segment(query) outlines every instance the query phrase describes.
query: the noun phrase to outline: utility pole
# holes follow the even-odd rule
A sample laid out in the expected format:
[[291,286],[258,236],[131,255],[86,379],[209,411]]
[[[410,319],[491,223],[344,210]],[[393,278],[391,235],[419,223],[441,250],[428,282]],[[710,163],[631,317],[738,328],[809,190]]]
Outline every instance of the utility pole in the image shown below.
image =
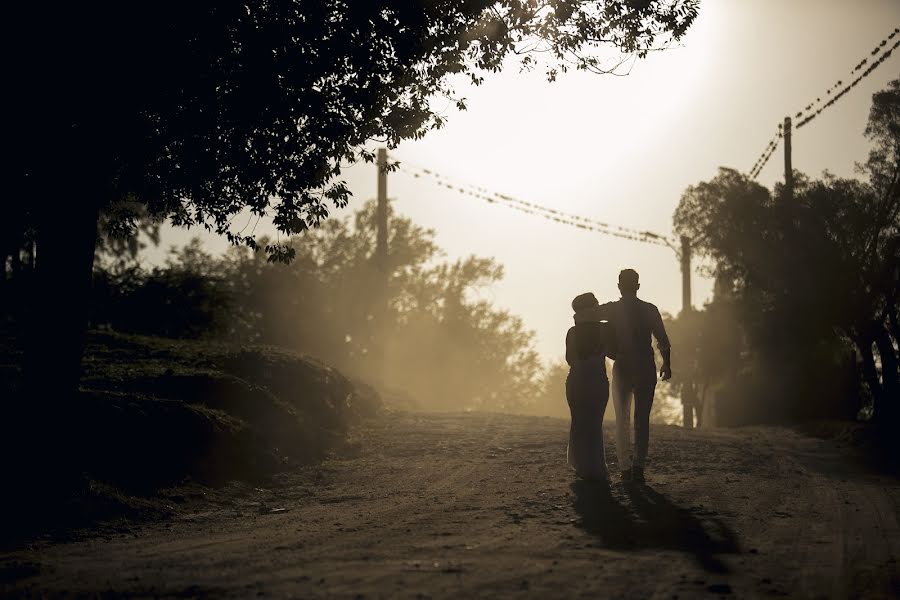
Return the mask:
[[[691,242],[689,237],[681,236],[681,249],[680,254],[682,277],[682,304],[681,319],[687,320],[692,310],[691,287]],[[683,427],[691,430],[694,426],[694,411],[697,404],[694,382],[691,378],[692,366],[688,366],[683,370],[687,375],[681,388],[681,399],[683,410]],[[698,412],[701,407],[697,406]]]
[[[377,195],[376,226],[377,230],[375,259],[376,265],[382,276],[382,284],[386,283],[388,271],[388,228],[387,185],[387,150],[380,147],[377,151]],[[386,291],[387,286],[383,284],[383,291]]]
[[681,253],[680,253],[682,277],[682,315],[688,312],[692,309],[691,288],[691,246],[690,239],[686,236],[681,236]]
[[376,279],[373,288],[373,310],[371,360],[372,375],[375,381],[383,383],[386,375],[387,365],[385,353],[387,336],[389,335],[388,326],[389,303],[388,230],[387,167],[387,149],[379,148],[376,155],[377,178],[377,201],[375,218],[376,222],[376,245],[374,258]]
[[784,118],[783,128],[784,144],[784,167],[785,187],[788,200],[793,200],[793,178],[792,163],[791,132],[792,124],[790,116]]

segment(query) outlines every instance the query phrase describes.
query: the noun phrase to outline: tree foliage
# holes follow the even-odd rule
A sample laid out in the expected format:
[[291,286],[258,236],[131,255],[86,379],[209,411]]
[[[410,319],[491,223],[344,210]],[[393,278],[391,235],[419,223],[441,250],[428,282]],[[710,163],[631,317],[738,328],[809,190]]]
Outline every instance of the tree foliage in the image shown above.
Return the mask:
[[[351,193],[340,177],[342,164],[372,158],[372,141],[392,146],[444,124],[432,101],[443,94],[464,107],[464,98],[454,98],[450,76],[463,76],[478,84],[484,73],[500,69],[509,54],[522,53],[522,67],[534,67],[533,52],[547,58],[551,79],[559,68],[602,70],[604,63],[591,50],[600,46],[639,56],[681,37],[696,15],[698,0],[453,0],[350,2],[343,0],[276,0],[250,3],[190,2],[40,5],[16,2],[4,16],[11,25],[4,39],[17,56],[6,71],[10,118],[5,139],[10,150],[7,171],[18,207],[8,212],[13,237],[31,236],[37,248],[36,274],[28,302],[24,371],[29,395],[38,403],[69,397],[77,384],[98,220],[119,202],[141,203],[151,218],[186,226],[201,226],[255,250],[259,245],[252,226],[233,223],[240,214],[271,218],[285,240],[321,223],[333,207],[345,206]],[[289,262],[296,250],[277,240],[264,244],[268,260]],[[68,302],[60,304],[53,299],[60,288],[66,289]],[[111,229],[134,229],[127,217]],[[59,375],[45,378],[46,369]]]
[[[240,3],[58,5],[51,10],[24,2],[11,10],[13,42],[27,60],[15,61],[10,74],[17,90],[9,139],[16,152],[11,171],[23,190],[33,190],[45,181],[69,177],[77,196],[66,201],[107,206],[119,200],[144,202],[150,213],[182,225],[203,225],[251,247],[258,245],[253,233],[232,226],[235,215],[248,208],[254,215],[270,215],[280,231],[289,237],[321,222],[333,206],[345,206],[350,192],[340,177],[342,163],[373,159],[366,145],[376,139],[391,146],[444,124],[431,102],[438,95],[456,99],[447,77],[462,74],[478,84],[484,72],[499,70],[508,54],[521,54],[524,67],[534,66],[534,52],[543,51],[549,76],[568,68],[603,70],[605,62],[591,50],[603,46],[638,57],[682,37],[697,14],[697,0],[605,0],[597,3],[572,0],[432,0],[422,2],[317,0]],[[290,259],[291,249],[271,242],[266,249],[273,259]],[[37,221],[54,217],[52,208],[22,216]]]

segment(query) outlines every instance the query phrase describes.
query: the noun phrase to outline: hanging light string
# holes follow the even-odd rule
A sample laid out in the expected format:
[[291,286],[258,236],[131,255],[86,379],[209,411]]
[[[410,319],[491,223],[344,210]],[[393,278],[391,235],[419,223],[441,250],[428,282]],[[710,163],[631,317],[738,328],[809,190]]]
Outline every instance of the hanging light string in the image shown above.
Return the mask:
[[870,51],[869,56],[865,57],[852,68],[849,76],[854,78],[848,83],[840,79],[828,89],[824,95],[817,97],[815,101],[809,103],[802,110],[797,112],[794,118],[798,119],[797,128],[803,127],[818,116],[821,112],[832,106],[841,98],[888,59],[900,44],[900,28],[895,28],[891,33]]
[[754,180],[758,175],[765,166],[777,148],[781,139],[783,138],[783,125],[779,124],[776,132],[754,164],[750,171],[750,177]]
[[633,241],[665,246],[676,249],[671,240],[666,236],[648,231],[641,231],[624,227],[611,225],[591,218],[578,215],[519,199],[509,195],[490,191],[485,188],[472,184],[459,182],[434,170],[412,164],[404,160],[399,164],[399,170],[415,178],[429,178],[437,185],[464,195],[482,200],[490,204],[497,204],[527,214],[540,217],[557,223]]
[[[900,44],[900,28],[895,28],[890,34],[882,40],[870,51],[868,56],[860,60],[850,71],[850,75],[853,79],[847,84],[841,78],[827,89],[824,95],[819,96],[795,114],[793,118],[797,121],[794,127],[798,129],[806,125],[834,104],[890,57]],[[749,176],[753,179],[757,178],[777,148],[780,141],[783,137],[782,125],[779,123],[777,132],[758,158],[749,172]]]

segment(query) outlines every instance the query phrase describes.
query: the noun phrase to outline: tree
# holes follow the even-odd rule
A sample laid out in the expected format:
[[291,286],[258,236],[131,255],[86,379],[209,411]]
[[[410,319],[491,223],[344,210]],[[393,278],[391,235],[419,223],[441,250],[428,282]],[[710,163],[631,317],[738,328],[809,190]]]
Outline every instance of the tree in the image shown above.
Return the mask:
[[[712,298],[703,308],[684,311],[665,324],[673,345],[679,349],[679,369],[666,384],[674,395],[682,390],[685,385],[693,386],[694,405],[697,409],[696,423],[698,427],[708,423],[705,419],[707,415],[714,416],[713,425],[726,425],[740,423],[746,419],[746,410],[743,415],[735,414],[734,407],[721,406],[721,397],[713,399],[723,387],[737,387],[742,376],[748,369],[743,325],[739,313],[740,306],[735,302],[732,283],[720,277],[715,283]],[[712,405],[708,412],[705,408],[710,401]],[[722,418],[715,418],[716,411]]]
[[[428,102],[436,95],[453,96],[446,76],[462,73],[478,84],[482,72],[499,70],[509,53],[523,54],[522,66],[535,66],[531,51],[546,50],[548,78],[569,67],[604,72],[604,62],[591,51],[603,45],[640,57],[683,35],[697,14],[699,0],[453,0],[357,2],[283,0],[263,3],[131,3],[43,7],[19,2],[5,16],[11,27],[6,40],[24,60],[13,61],[7,75],[13,117],[8,135],[14,196],[29,205],[24,225],[37,231],[39,277],[26,370],[35,396],[58,397],[75,386],[98,217],[113,202],[130,199],[145,204],[150,214],[183,225],[201,225],[255,248],[255,236],[229,227],[237,213],[270,214],[279,230],[289,237],[321,222],[329,214],[329,203],[343,207],[350,192],[339,178],[342,162],[373,158],[365,143],[377,138],[391,146],[443,124]],[[272,260],[290,260],[293,249],[273,242],[265,248]],[[58,290],[65,290],[65,302],[58,302]]]
[[[843,182],[849,193],[836,195],[836,181],[811,182],[797,174],[791,201],[780,186],[772,193],[736,171],[723,168],[715,179],[690,187],[683,196],[675,215],[676,231],[691,237],[698,254],[712,258],[712,272],[720,289],[729,291],[727,301],[717,298],[701,316],[713,326],[700,325],[712,334],[701,337],[701,380],[730,379],[736,404],[730,414],[753,420],[778,420],[839,412],[835,406],[847,400],[835,394],[843,389],[850,323],[873,313],[854,302],[854,294],[866,280],[866,272],[857,260],[863,255],[851,241],[865,239],[870,220],[849,217],[853,210],[867,212],[870,196],[861,182]],[[743,353],[726,364],[717,364],[730,353],[714,351],[729,331],[713,324],[717,315],[727,317],[731,327],[739,329]],[[734,378],[741,375],[741,385]]]
[[874,143],[864,169],[875,187],[888,196],[897,194],[898,178],[897,166],[900,162],[900,77],[890,82],[886,89],[877,92],[873,95],[872,104],[865,134]]
[[[893,424],[900,422],[900,324],[897,305],[900,294],[900,77],[890,82],[886,89],[875,93],[865,133],[874,145],[863,171],[870,176],[871,190],[867,210],[856,217],[870,220],[869,236],[864,239],[863,272],[872,285],[854,291],[863,293],[862,302],[866,303],[872,318],[868,323],[854,324],[862,355],[863,373],[876,401],[887,409],[875,415]],[[877,347],[881,365],[881,382],[877,378],[872,351],[873,344]]]
[[817,182],[796,174],[792,200],[779,185],[771,192],[736,171],[722,168],[715,179],[690,187],[684,194],[673,218],[677,232],[690,236],[700,253],[712,259],[714,275],[734,288],[740,319],[751,350],[791,402],[803,402],[809,396],[817,367],[846,365],[846,348],[855,346],[867,386],[874,397],[876,417],[893,423],[900,412],[900,381],[896,346],[900,341],[896,303],[900,281],[900,208],[900,80],[895,80],[885,90],[875,94],[866,133],[874,144],[864,169],[868,181],[841,179],[826,174]]
[[237,251],[239,268],[232,275],[244,291],[235,293],[237,310],[260,316],[254,327],[261,341],[298,349],[386,389],[401,389],[426,407],[447,409],[476,408],[511,410],[521,408],[534,391],[540,368],[531,333],[525,329],[521,320],[477,298],[481,290],[502,278],[502,269],[494,260],[472,256],[448,262],[440,260],[441,251],[434,242],[434,232],[420,227],[400,215],[390,215],[386,315],[370,291],[382,275],[374,259],[376,243],[375,202],[367,202],[351,222],[335,218],[296,241],[297,255],[289,266],[267,263],[262,252]]

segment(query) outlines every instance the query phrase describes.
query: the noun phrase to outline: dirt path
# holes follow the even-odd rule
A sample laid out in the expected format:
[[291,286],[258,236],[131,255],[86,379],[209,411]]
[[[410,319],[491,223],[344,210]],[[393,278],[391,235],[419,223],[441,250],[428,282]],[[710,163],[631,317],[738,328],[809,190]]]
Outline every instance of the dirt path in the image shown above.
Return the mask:
[[891,597],[900,595],[898,506],[900,486],[896,480],[863,472],[832,444],[775,428],[689,432],[670,427],[653,428],[648,488],[630,491],[615,483],[611,494],[575,483],[564,462],[567,423],[557,419],[484,414],[443,415],[396,413],[360,432],[356,455],[286,476],[265,489],[234,485],[193,500],[185,489],[177,519],[63,544],[44,544],[0,557],[9,579],[5,593],[114,593],[148,596],[399,597],[607,597],[650,598],[791,596],[796,597]]

